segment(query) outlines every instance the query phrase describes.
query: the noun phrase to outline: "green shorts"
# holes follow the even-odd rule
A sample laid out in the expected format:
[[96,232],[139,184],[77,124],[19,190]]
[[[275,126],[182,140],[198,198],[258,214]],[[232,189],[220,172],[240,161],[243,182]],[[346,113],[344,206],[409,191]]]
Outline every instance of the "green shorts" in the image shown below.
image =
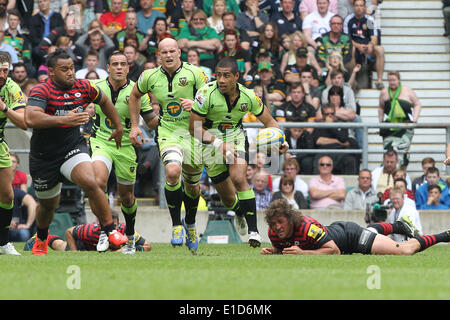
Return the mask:
[[[224,159],[222,154],[218,151],[212,146],[207,146],[203,145],[202,150],[202,159],[208,175],[211,179],[214,184],[219,183],[223,181],[229,176],[228,165]],[[244,133],[242,131],[233,141],[234,148],[237,153],[238,160],[236,161],[241,161],[245,160],[248,165],[248,142]]]
[[0,168],[7,168],[12,166],[12,163],[9,151],[9,148],[6,142],[4,141],[0,143]]
[[91,157],[93,161],[99,160],[104,162],[107,166],[110,173],[112,169],[112,165],[114,165],[115,174],[119,183],[124,184],[131,184],[136,181],[137,159],[136,153],[133,145],[123,146],[117,150],[115,142],[111,143],[100,139],[92,138],[91,137],[90,142],[92,153]]
[[[181,162],[180,164],[188,165],[196,171],[202,172],[203,168],[202,158],[201,156],[202,144],[190,134],[188,130],[171,131],[162,127],[158,127],[157,136],[157,142],[160,153],[160,157],[164,165],[172,161]],[[173,150],[181,150],[182,155],[174,156],[168,153]]]

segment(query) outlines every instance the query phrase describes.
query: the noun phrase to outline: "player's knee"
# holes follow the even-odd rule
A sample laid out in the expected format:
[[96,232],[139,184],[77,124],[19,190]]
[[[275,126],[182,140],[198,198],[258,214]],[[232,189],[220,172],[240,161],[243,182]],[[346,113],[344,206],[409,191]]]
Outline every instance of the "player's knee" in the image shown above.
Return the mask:
[[123,205],[128,208],[132,206],[134,202],[134,196],[131,192],[127,192],[122,194],[120,194],[120,198]]
[[181,167],[177,164],[170,164],[166,166],[166,180],[171,184],[176,184],[180,180],[181,172]]

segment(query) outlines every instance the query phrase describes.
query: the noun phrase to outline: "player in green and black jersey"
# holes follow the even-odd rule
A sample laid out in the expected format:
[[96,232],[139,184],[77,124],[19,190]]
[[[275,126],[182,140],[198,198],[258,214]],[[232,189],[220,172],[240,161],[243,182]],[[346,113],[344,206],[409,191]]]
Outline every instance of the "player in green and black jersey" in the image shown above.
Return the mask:
[[19,255],[12,244],[8,242],[8,234],[13,211],[14,195],[12,185],[13,176],[12,163],[10,156],[8,145],[4,140],[4,128],[8,120],[20,128],[26,130],[27,126],[24,120],[24,108],[26,104],[25,98],[19,86],[12,79],[8,77],[11,61],[8,53],[0,52],[0,187],[0,254],[8,254]]
[[[122,252],[126,254],[134,254],[136,250],[135,245],[134,236],[135,232],[134,228],[137,208],[137,202],[134,196],[134,187],[136,178],[137,158],[134,148],[129,139],[129,132],[131,128],[130,115],[128,101],[135,83],[127,78],[129,67],[126,56],[121,51],[116,51],[110,56],[107,69],[109,77],[95,81],[96,86],[113,102],[121,120],[124,130],[124,135],[122,141],[122,147],[117,149],[114,141],[110,141],[109,138],[114,128],[110,120],[102,111],[99,105],[95,105],[95,110],[93,132],[90,138],[90,143],[92,154],[92,158],[97,181],[102,188],[106,190],[108,179],[113,166],[116,174],[118,186],[118,190],[121,201],[121,209],[126,221],[126,226],[125,233],[128,238],[128,242],[124,247]],[[140,114],[149,127],[155,128],[157,124],[157,118],[151,107],[148,95],[144,95],[141,99],[141,109]]]
[[[258,232],[256,220],[256,205],[254,193],[246,179],[246,175],[248,160],[248,144],[242,124],[242,118],[250,111],[267,127],[279,127],[278,123],[273,119],[268,110],[253,91],[238,83],[239,75],[237,64],[233,58],[227,57],[218,62],[216,69],[216,75],[217,81],[207,84],[198,91],[195,100],[190,119],[190,133],[204,144],[203,151],[204,164],[210,177],[221,197],[223,204],[228,208],[236,212],[237,229],[242,234],[249,233],[249,244],[254,247],[261,245],[261,238]],[[285,144],[279,151],[283,153],[288,149]],[[225,164],[223,158],[234,158]],[[220,160],[215,154],[215,150],[219,151]],[[248,231],[246,226],[245,221],[248,226]]]
[[[144,71],[137,82],[130,97],[130,110],[131,126],[130,139],[133,144],[138,145],[142,143],[142,133],[138,126],[139,100],[141,96],[149,92],[154,95],[160,106],[159,123],[157,130],[157,142],[160,152],[161,159],[165,168],[166,181],[165,186],[165,195],[171,216],[173,226],[171,243],[174,246],[183,244],[183,224],[187,233],[186,242],[190,250],[197,250],[198,244],[195,227],[195,219],[200,191],[199,184],[203,167],[200,159],[196,158],[195,150],[200,150],[200,144],[189,134],[189,117],[196,91],[208,81],[207,77],[200,68],[181,61],[181,51],[174,39],[166,38],[159,43],[159,53],[162,63],[160,67]],[[185,225],[181,219],[181,206],[183,200],[186,210]],[[184,193],[181,182],[181,175],[183,179]]]

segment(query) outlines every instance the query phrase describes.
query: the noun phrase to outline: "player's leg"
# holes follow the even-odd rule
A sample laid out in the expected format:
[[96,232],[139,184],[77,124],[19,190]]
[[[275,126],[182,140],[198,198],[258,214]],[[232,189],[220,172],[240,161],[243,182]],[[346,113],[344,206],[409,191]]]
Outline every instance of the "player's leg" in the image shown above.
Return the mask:
[[171,244],[174,246],[181,246],[183,243],[183,229],[181,219],[181,208],[184,195],[181,182],[181,177],[183,158],[183,153],[180,147],[176,146],[171,146],[163,147],[159,144],[161,148],[160,154],[164,166],[166,178],[164,190],[167,204],[170,214],[172,222],[172,235]]
[[68,179],[81,187],[88,197],[92,212],[97,216],[104,234],[101,234],[97,247],[97,250],[101,252],[106,251],[109,247],[109,242],[112,242],[115,246],[119,247],[128,240],[126,236],[122,235],[116,231],[116,227],[113,221],[108,201],[105,196],[104,190],[102,190],[97,182],[93,166],[90,158],[87,153],[83,153],[81,152],[65,161],[61,167],[61,173]]
[[[11,242],[10,244],[8,234],[13,212],[14,200],[14,194],[13,189],[11,184],[13,179],[12,169],[11,165],[4,167],[1,166],[2,162],[0,158],[0,254],[20,255],[15,249]],[[12,161],[5,154],[5,158],[9,159],[9,163]]]
[[406,235],[411,238],[418,236],[420,234],[419,230],[415,227],[411,221],[408,216],[403,216],[393,223],[394,224],[383,222],[370,224],[367,228],[368,230],[373,231],[379,234],[386,235],[395,234],[399,234]]
[[61,187],[61,183],[58,183],[55,187],[43,192],[36,191],[36,195],[38,199],[38,204],[36,210],[36,221],[37,233],[35,241],[32,248],[32,255],[43,255],[47,254],[47,250],[49,239],[48,240],[49,231],[49,227],[53,219],[55,211],[59,204],[60,198]]

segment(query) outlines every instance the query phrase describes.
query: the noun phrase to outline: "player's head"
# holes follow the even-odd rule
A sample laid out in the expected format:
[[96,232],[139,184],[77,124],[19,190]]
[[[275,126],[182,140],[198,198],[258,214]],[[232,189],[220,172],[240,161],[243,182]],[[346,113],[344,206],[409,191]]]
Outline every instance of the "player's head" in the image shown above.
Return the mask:
[[165,38],[159,42],[158,49],[159,55],[163,68],[167,70],[176,70],[181,63],[180,56],[181,58],[181,51],[179,48],[176,40],[171,38]]
[[9,53],[1,51],[0,52],[0,87],[4,85],[8,76],[10,70],[11,60]]
[[107,70],[109,74],[110,79],[111,79],[116,82],[121,82],[127,79],[127,76],[129,72],[129,65],[127,59],[127,57],[123,52],[119,51],[114,51],[109,58],[109,60],[107,66]]
[[269,226],[281,239],[285,239],[291,237],[295,228],[301,225],[302,216],[300,212],[293,209],[291,205],[284,199],[280,199],[272,202],[266,210],[265,213],[265,221]]
[[218,62],[216,66],[216,76],[217,82],[219,89],[222,93],[228,93],[232,92],[235,88],[237,82],[239,78],[239,74],[237,64],[235,59],[230,57],[225,57]]
[[58,49],[52,53],[48,55],[47,60],[48,72],[51,79],[59,85],[65,88],[71,87],[75,81],[75,75],[74,62],[70,56],[64,49]]

